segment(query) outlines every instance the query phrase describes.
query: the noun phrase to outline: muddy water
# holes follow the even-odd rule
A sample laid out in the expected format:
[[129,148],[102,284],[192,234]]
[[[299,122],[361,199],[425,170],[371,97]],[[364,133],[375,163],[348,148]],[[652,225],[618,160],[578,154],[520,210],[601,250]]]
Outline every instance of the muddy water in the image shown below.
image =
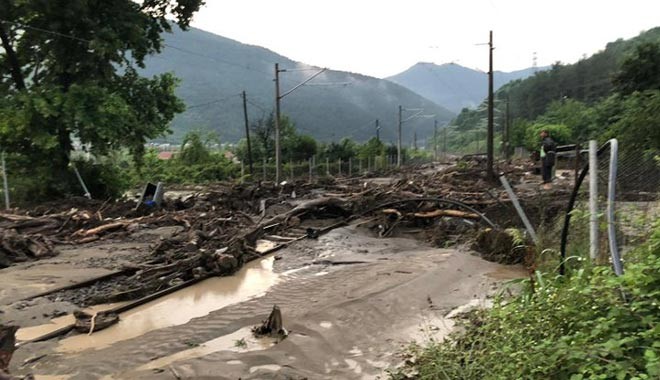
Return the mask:
[[164,367],[176,361],[195,358],[207,355],[220,351],[230,351],[242,353],[267,349],[277,343],[277,338],[255,338],[251,330],[252,328],[248,326],[231,333],[206,342],[197,347],[191,349],[178,352],[172,355],[157,359],[138,368],[138,370],[144,370]]
[[78,335],[62,340],[57,348],[57,352],[76,352],[92,348],[98,349],[106,347],[116,342],[134,338],[153,330],[184,324],[195,318],[204,316],[212,311],[262,295],[271,287],[279,281],[279,275],[273,272],[274,256],[266,258],[249,263],[233,276],[213,278],[204,281],[121,314],[119,323],[91,335]]

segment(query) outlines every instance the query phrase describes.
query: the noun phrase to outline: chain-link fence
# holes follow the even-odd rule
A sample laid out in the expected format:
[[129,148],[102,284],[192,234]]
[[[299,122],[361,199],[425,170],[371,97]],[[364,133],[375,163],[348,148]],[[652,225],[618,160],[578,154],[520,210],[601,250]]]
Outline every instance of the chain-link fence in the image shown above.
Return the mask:
[[[614,174],[614,185],[615,195],[613,206],[615,240],[616,247],[623,256],[631,248],[648,238],[652,222],[660,216],[660,162],[655,155],[647,153],[632,153],[625,150],[614,156],[612,154],[612,145],[608,143],[598,149],[596,170],[597,176],[597,215],[598,237],[595,242],[597,246],[596,259],[597,263],[606,263],[610,261],[610,240],[608,236],[608,190],[610,177]],[[588,164],[588,151],[582,151],[581,159],[585,164],[577,180],[577,185],[567,203],[567,214],[563,221],[561,238],[562,242],[561,252],[566,264],[570,266],[571,258],[578,257],[586,258],[590,256],[590,246],[595,243],[590,241],[590,226],[591,214],[589,205],[590,193],[590,168]],[[614,168],[616,172],[610,172]]]

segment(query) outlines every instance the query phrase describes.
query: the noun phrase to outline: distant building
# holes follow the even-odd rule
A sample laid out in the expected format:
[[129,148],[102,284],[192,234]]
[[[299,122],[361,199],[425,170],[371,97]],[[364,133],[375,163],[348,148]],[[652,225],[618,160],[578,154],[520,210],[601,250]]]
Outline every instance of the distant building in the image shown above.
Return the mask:
[[168,151],[161,151],[160,153],[159,151],[157,158],[161,160],[169,160],[173,158],[174,156],[174,152]]

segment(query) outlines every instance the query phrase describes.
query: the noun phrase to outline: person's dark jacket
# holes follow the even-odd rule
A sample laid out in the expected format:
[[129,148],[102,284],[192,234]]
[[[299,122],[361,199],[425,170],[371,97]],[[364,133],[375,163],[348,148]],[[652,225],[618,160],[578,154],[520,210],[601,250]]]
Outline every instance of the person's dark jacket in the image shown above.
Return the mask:
[[542,148],[545,153],[545,157],[543,157],[543,165],[548,166],[554,166],[556,159],[556,152],[557,146],[553,139],[549,136],[542,139]]

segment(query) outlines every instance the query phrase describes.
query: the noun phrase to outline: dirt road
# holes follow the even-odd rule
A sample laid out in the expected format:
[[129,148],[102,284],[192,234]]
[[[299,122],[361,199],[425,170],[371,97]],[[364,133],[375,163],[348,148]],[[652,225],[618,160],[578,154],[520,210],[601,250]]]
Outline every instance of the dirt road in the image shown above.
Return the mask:
[[[452,311],[465,305],[480,305],[498,288],[497,282],[526,275],[521,267],[509,267],[485,261],[469,253],[458,250],[430,248],[413,239],[399,238],[380,239],[354,226],[331,231],[316,240],[302,240],[271,256],[251,263],[234,276],[208,280],[122,315],[122,322],[90,336],[81,335],[22,346],[14,355],[12,372],[16,374],[35,373],[45,379],[164,379],[173,378],[261,379],[298,378],[321,379],[372,379],[385,374],[385,369],[396,365],[402,360],[398,355],[409,341],[443,337],[453,327],[453,321],[445,317]],[[280,343],[252,337],[250,328],[266,318],[274,304],[280,307],[289,336]],[[31,291],[8,291],[5,286],[0,293],[2,304]],[[39,264],[49,265],[49,260],[77,260],[66,255],[43,261]],[[3,272],[18,272],[12,268]]]

